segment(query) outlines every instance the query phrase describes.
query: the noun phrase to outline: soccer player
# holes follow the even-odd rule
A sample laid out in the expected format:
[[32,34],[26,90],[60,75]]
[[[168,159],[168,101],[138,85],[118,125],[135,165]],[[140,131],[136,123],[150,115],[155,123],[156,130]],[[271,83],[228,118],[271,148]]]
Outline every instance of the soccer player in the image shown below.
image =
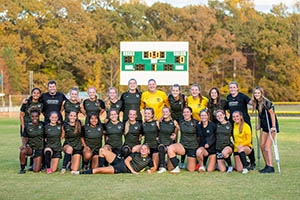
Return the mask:
[[24,130],[22,137],[24,137],[23,143],[21,147],[20,148],[20,162],[21,168],[19,172],[19,174],[21,174],[25,173],[25,165],[26,161],[25,160],[27,156],[33,156],[33,160],[34,166],[33,171],[35,172],[39,172],[41,167],[43,145],[44,133],[44,126],[43,122],[40,121],[40,110],[35,108],[36,107],[32,107],[29,111],[31,119],[31,120],[32,121],[25,125]]
[[102,146],[102,138],[104,129],[104,125],[100,122],[96,113],[91,113],[89,117],[88,122],[87,124],[83,126],[81,134],[81,139],[83,146],[83,169],[87,170],[88,168],[88,163],[91,159],[92,161],[91,168],[97,168],[98,166],[98,161],[99,151]]
[[62,148],[61,144],[62,132],[62,125],[58,123],[58,113],[54,111],[50,113],[50,123],[45,125],[45,150],[44,148],[45,161],[47,169],[46,171],[48,175],[49,174],[56,171],[59,163],[59,161],[62,156],[61,152]]
[[140,145],[142,137],[143,132],[143,127],[141,122],[136,120],[137,118],[137,110],[129,110],[129,114],[128,119],[125,123],[125,128],[124,132],[125,140],[124,146],[122,148],[122,157],[125,158],[131,153],[134,146],[139,145]]
[[123,103],[121,100],[118,100],[118,92],[116,88],[112,87],[108,89],[108,97],[105,102],[105,107],[107,115],[105,122],[106,123],[109,119],[109,113],[110,109],[114,109],[116,110],[119,117],[120,118],[122,118],[123,112],[120,111],[122,111],[122,107]]
[[176,156],[177,155],[187,155],[187,169],[192,172],[195,171],[196,167],[196,151],[198,147],[197,129],[196,128],[198,121],[194,119],[193,120],[192,114],[193,115],[192,109],[189,107],[185,107],[183,111],[183,115],[184,119],[179,122],[180,131],[181,135],[180,143],[176,143],[169,146],[168,149],[168,156],[171,162],[169,169],[174,169],[169,173],[179,173],[180,169],[178,165],[179,161]]
[[103,148],[100,149],[100,153],[99,157],[103,159],[103,163],[106,160],[112,166],[104,167],[100,167],[95,169],[91,169],[86,171],[81,172],[77,171],[72,173],[77,175],[80,174],[98,174],[96,173],[104,174],[108,174],[129,173],[136,174],[147,167],[148,166],[151,168],[146,171],[149,173],[153,173],[155,170],[151,157],[149,156],[150,152],[149,146],[145,144],[144,143],[141,147],[139,152],[133,153],[125,159],[121,159],[115,154],[114,153]]
[[148,91],[142,93],[140,109],[142,110],[148,107],[153,108],[155,117],[155,119],[159,120],[162,116],[162,108],[165,106],[170,107],[170,104],[169,104],[167,95],[163,92],[159,90],[157,90],[157,85],[155,80],[154,79],[150,79],[148,82]]
[[137,81],[134,79],[130,79],[128,82],[128,91],[122,94],[120,100],[122,101],[123,105],[122,104],[123,118],[123,122],[126,122],[128,119],[129,114],[129,110],[136,110],[137,112],[137,119],[135,120],[142,122],[142,116],[140,110],[141,98],[141,94],[139,90],[137,88]]
[[248,163],[246,159],[246,155],[249,155],[253,149],[251,148],[253,147],[251,141],[251,129],[249,125],[245,122],[244,121],[242,112],[236,111],[232,114],[232,116],[234,123],[233,131],[234,143],[234,154],[235,166],[236,170],[243,173],[243,174],[247,174],[248,172],[248,168],[247,170]]
[[[26,101],[26,103],[24,102],[21,107],[20,112],[19,119],[20,117],[20,124],[21,124],[20,128],[20,132],[21,136],[22,144],[24,143],[24,139],[23,134],[24,136],[24,131],[25,125],[31,122],[30,110],[34,107],[39,110],[40,114],[41,113],[43,108],[43,105],[40,101],[39,103],[39,99],[41,95],[42,94],[40,89],[39,88],[35,88],[31,90],[31,95]],[[33,170],[33,159],[34,158],[30,157],[30,166],[28,170],[31,171]],[[27,164],[27,160],[26,158],[26,162]]]
[[198,137],[200,138],[200,146],[197,150],[196,155],[197,155],[197,159],[201,167],[197,170],[200,172],[205,172],[206,170],[204,164],[205,166],[205,161],[208,157],[209,161],[207,167],[207,172],[211,172],[215,170],[216,160],[216,127],[214,123],[209,121],[209,115],[207,110],[201,110],[200,113],[201,122],[197,124]]
[[211,121],[216,124],[218,121],[216,117],[216,111],[219,110],[226,110],[226,102],[223,98],[222,100],[219,89],[215,87],[214,87],[209,90],[209,96],[208,109],[210,117],[210,121]]
[[174,143],[175,139],[176,140],[179,128],[177,121],[173,120],[171,117],[171,112],[169,108],[168,107],[164,107],[162,113],[163,113],[163,117],[161,121],[159,123],[159,144],[158,148],[159,152],[159,169],[158,173],[161,173],[166,172],[165,159],[165,154],[166,156],[168,146],[169,146]]
[[76,111],[77,113],[77,115],[80,111],[80,103],[81,103],[78,97],[79,93],[79,90],[76,88],[72,88],[69,93],[70,97],[70,98],[64,101],[63,101],[61,109],[61,114],[64,110],[65,114],[65,118],[64,119],[67,123],[68,119],[68,116],[71,110],[72,111]]
[[197,84],[193,84],[191,87],[190,92],[191,90],[191,96],[188,97],[187,102],[187,106],[191,108],[193,112],[193,118],[197,120],[198,121],[200,121],[200,119],[199,115],[200,111],[207,108],[208,103],[208,99],[205,97],[201,95],[200,90],[200,86]]
[[[262,154],[266,165],[264,169],[260,170],[260,173],[274,173],[275,171],[273,165],[273,164],[272,141],[269,135],[269,132],[271,132],[272,137],[274,140],[275,134],[279,132],[279,128],[278,121],[275,114],[274,107],[273,103],[264,96],[264,91],[262,87],[256,87],[253,92],[252,99],[253,109],[256,109],[258,112],[258,123],[257,130],[262,129],[262,133],[260,138],[260,142]],[[267,123],[268,122],[269,122],[269,127]]]
[[63,145],[63,151],[65,152],[62,169],[61,172],[62,174],[65,173],[66,169],[70,164],[71,158],[72,160],[72,171],[78,171],[79,166],[80,164],[80,160],[83,148],[81,140],[81,131],[82,127],[81,122],[78,118],[76,111],[71,111],[69,114],[68,119],[69,117],[69,122],[65,122],[63,125],[63,130],[62,134],[64,139],[65,137],[65,141]]
[[224,161],[226,161],[228,167],[227,172],[228,173],[232,173],[233,168],[232,165],[231,161],[231,157],[233,150],[233,145],[231,141],[232,133],[232,127],[231,123],[226,120],[224,110],[217,110],[216,113],[216,117],[218,121],[217,125],[216,134],[216,152],[217,158],[218,168],[221,172],[225,172],[226,170],[226,166]]
[[96,113],[99,119],[100,115],[105,112],[105,104],[102,100],[97,98],[96,88],[92,87],[90,87],[89,89],[88,87],[88,92],[89,98],[84,100],[82,104],[81,105],[81,112],[86,116],[85,123],[86,124],[88,123],[88,119],[91,114],[92,113]]
[[170,106],[171,111],[171,115],[172,119],[177,121],[178,123],[182,118],[183,120],[182,112],[183,114],[183,109],[185,108],[187,99],[187,96],[181,93],[181,89],[180,85],[176,84],[174,84],[171,88],[171,94],[169,94],[168,99]]

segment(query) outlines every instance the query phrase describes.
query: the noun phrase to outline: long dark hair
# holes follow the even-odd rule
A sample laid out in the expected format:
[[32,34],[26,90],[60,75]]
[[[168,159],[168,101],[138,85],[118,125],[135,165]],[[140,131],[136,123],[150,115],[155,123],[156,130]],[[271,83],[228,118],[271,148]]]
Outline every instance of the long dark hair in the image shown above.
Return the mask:
[[81,122],[78,118],[78,115],[76,111],[72,110],[71,112],[70,110],[69,116],[73,111],[75,113],[77,118],[76,117],[75,124],[74,135],[75,135],[80,132],[82,127]]
[[[208,106],[208,111],[210,115],[210,120],[212,120],[213,116],[212,109],[215,105],[216,106],[216,110],[221,109],[222,109],[222,106],[220,93],[219,89],[215,87],[211,88],[209,91],[209,96],[208,94],[209,99]],[[216,90],[217,94],[216,104],[214,104],[214,101],[211,96],[211,92],[214,90]]]
[[98,120],[97,126],[98,124],[99,126],[99,121],[100,121],[98,115],[94,112],[93,112],[89,115],[88,119],[88,123],[87,123],[89,127],[90,125],[90,120],[92,116],[96,116],[96,117]]
[[181,107],[182,111],[185,105],[185,101],[184,96],[181,92],[181,87],[179,84],[175,84],[171,86],[171,92],[170,90],[171,94],[173,97],[175,99],[173,95],[172,95],[172,89],[174,88],[178,88],[180,92],[179,95],[179,102],[181,102]]

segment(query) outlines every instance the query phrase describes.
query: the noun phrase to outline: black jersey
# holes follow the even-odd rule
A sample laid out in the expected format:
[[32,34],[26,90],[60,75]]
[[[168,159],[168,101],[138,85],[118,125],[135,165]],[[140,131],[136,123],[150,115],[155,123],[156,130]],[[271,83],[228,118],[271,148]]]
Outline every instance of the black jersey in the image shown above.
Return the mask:
[[65,137],[65,141],[64,145],[69,145],[75,150],[82,150],[83,145],[82,147],[81,136],[81,129],[77,130],[78,131],[75,135],[75,126],[70,125],[70,123],[69,122],[65,122],[63,126],[64,127]]
[[101,112],[100,108],[103,109],[105,109],[105,104],[101,99],[97,99],[98,102],[94,101],[89,100],[91,99],[85,99],[83,102],[83,106],[86,112],[86,117],[85,124],[89,123],[88,122],[88,119],[91,114],[92,113],[96,113],[99,118],[100,110]]
[[207,143],[209,146],[210,147],[206,149],[207,151],[211,153],[211,152],[215,152],[216,146],[216,125],[212,122],[208,122],[208,124],[205,128],[202,123],[198,123],[197,125],[198,137],[200,137],[200,147],[204,147]]
[[108,138],[106,144],[110,145],[113,148],[122,148],[122,138],[124,130],[124,124],[121,122],[116,123],[118,124],[113,124],[110,120],[105,126],[106,134],[105,134]]
[[[259,105],[257,104],[256,108],[258,111],[258,116],[260,120],[260,126],[265,132],[269,132],[269,128],[270,127],[271,129],[272,125],[272,121],[271,116],[269,112],[270,109],[272,109],[275,114],[275,109],[273,103],[270,101],[266,99],[263,99],[264,102],[261,113],[260,111],[259,113]],[[278,132],[279,132],[279,128],[278,121],[276,115],[275,116],[275,124],[277,131]],[[269,127],[268,126],[267,121],[269,123]],[[267,120],[267,116],[268,117],[268,121]],[[266,114],[267,112],[267,115]]]
[[133,159],[130,162],[131,167],[135,170],[134,171],[138,172],[147,167],[147,166],[152,167],[154,166],[152,159],[148,156],[147,157],[143,157],[142,158],[141,153],[133,153],[129,156]]
[[136,145],[140,144],[139,137],[142,133],[142,123],[137,121],[136,122],[135,124],[131,124],[130,123],[128,132],[125,136],[125,144],[123,145],[127,145],[131,148],[135,146]]
[[[218,121],[216,117],[216,111],[219,110],[223,110],[225,114],[226,106],[227,102],[225,100],[221,99],[220,105],[217,105],[209,102],[208,105],[208,109],[210,116],[210,120],[216,124],[218,123]],[[225,117],[227,121],[226,114],[225,116]]]
[[236,111],[240,111],[243,115],[244,121],[251,127],[250,117],[248,113],[248,103],[249,103],[251,99],[246,95],[240,92],[239,92],[237,96],[236,97],[232,97],[232,96],[230,93],[227,97],[227,104],[226,108],[229,109],[230,113],[230,119],[229,119],[231,123],[233,123],[232,118],[232,114]]
[[99,150],[99,147],[100,149],[102,145],[102,141],[103,131],[104,129],[102,124],[100,124],[95,127],[91,127],[90,125],[86,125],[82,127],[81,137],[83,137],[85,141],[87,146],[91,149],[92,153],[95,150]]
[[121,100],[123,104],[122,106],[122,110],[124,114],[123,116],[123,120],[124,122],[128,120],[129,109],[130,110],[136,110],[137,112],[137,120],[141,121],[142,119],[141,113],[140,112],[141,94],[141,93],[137,91],[136,93],[131,93],[128,91],[124,93],[121,96],[120,100]]
[[116,110],[119,116],[120,111],[122,111],[123,102],[120,100],[118,100],[114,103],[110,101],[110,107],[108,107],[106,106],[107,115],[107,119],[109,119],[110,116],[109,111],[112,109]]
[[227,146],[229,146],[233,147],[233,145],[231,141],[232,133],[232,126],[230,122],[225,123],[227,124],[221,124],[219,123],[215,126],[217,126],[216,131],[216,149],[219,153],[220,152]]
[[68,116],[71,111],[75,111],[78,114],[80,111],[80,104],[79,102],[73,103],[69,100],[66,100],[64,104],[65,117],[65,121],[68,122],[69,120]]
[[34,107],[40,111],[41,113],[43,109],[43,104],[40,102],[33,102],[30,100],[28,100],[28,102],[24,104],[22,104],[20,111],[25,113],[23,120],[24,118],[24,124],[28,124],[27,123],[31,122],[30,111],[33,107]]
[[161,121],[159,124],[160,129],[159,130],[159,143],[167,146],[172,144],[173,142],[171,138],[170,137],[175,131],[176,126],[175,125],[173,120],[169,120],[171,121]]
[[27,145],[28,145],[34,150],[41,150],[43,149],[44,131],[44,123],[40,122],[36,125],[35,125],[30,122],[29,123],[25,125],[24,132],[24,137],[26,137],[28,138]]
[[171,116],[173,120],[177,120],[179,122],[183,117],[182,115],[184,107],[185,107],[186,103],[185,99],[185,95],[181,94],[181,98],[179,100],[175,100],[174,96],[171,93],[168,97],[168,100],[170,104],[171,112]]
[[45,127],[45,137],[47,141],[45,146],[50,148],[54,151],[61,151],[61,138],[62,126],[59,124],[58,124],[54,126],[49,125],[51,124],[47,124]]
[[181,135],[180,143],[185,147],[183,148],[194,148],[192,149],[198,148],[197,133],[197,128],[198,121],[193,119],[188,121],[187,121],[183,119],[179,123]]
[[157,139],[159,131],[156,122],[156,120],[152,120],[154,121],[148,122],[143,123],[143,133],[145,137],[143,142],[148,144],[150,148],[156,148],[158,147],[158,143]]
[[40,96],[40,100],[43,104],[43,113],[45,118],[45,122],[48,123],[50,122],[49,118],[50,113],[54,111],[58,113],[59,117],[59,120],[62,122],[61,108],[62,104],[63,101],[67,100],[67,99],[63,93],[57,92],[53,95],[49,95],[51,94],[48,92],[47,93],[43,93],[41,97]]

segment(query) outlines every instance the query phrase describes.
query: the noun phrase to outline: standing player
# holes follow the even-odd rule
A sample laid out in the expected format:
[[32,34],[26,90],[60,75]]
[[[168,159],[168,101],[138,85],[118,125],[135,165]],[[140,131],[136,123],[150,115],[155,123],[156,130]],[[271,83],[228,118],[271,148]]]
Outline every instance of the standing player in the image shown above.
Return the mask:
[[218,121],[216,117],[216,111],[219,110],[226,110],[226,101],[221,98],[220,92],[218,88],[214,87],[209,90],[209,95],[208,110],[210,117],[210,121],[211,121],[216,124]]
[[96,113],[99,119],[100,115],[104,112],[105,112],[105,104],[102,100],[97,98],[96,89],[97,88],[91,87],[88,90],[89,99],[85,99],[81,105],[81,109],[82,113],[86,115],[85,124],[89,123],[88,122],[89,117],[91,114],[92,113]]
[[[31,122],[30,110],[34,107],[39,110],[40,114],[41,113],[43,108],[43,104],[39,102],[39,99],[41,95],[41,91],[39,88],[35,88],[31,90],[31,95],[26,102],[27,103],[23,103],[20,110],[20,122],[21,126],[20,127],[20,131],[22,142],[23,145],[24,143],[24,139],[23,134],[24,136],[24,131],[25,125]],[[34,158],[30,157],[30,164],[29,171],[32,171],[33,169],[33,159]],[[27,160],[26,158],[26,162],[27,164]]]
[[61,124],[58,124],[58,113],[56,112],[51,112],[50,115],[49,120],[50,118],[50,123],[45,125],[45,147],[44,151],[45,157],[45,161],[47,169],[46,171],[48,175],[49,174],[56,171],[59,163],[59,161],[62,156],[61,152],[62,148],[61,144],[62,132],[62,128]]
[[61,110],[61,114],[64,110],[65,114],[65,116],[64,120],[67,121],[68,121],[68,118],[70,111],[76,111],[77,113],[77,115],[80,111],[80,100],[78,99],[79,91],[77,88],[72,88],[69,93],[70,97],[70,98],[64,101],[63,101]]
[[31,122],[25,125],[24,130],[22,137],[24,137],[24,140],[22,145],[20,148],[20,161],[21,169],[18,174],[22,174],[25,173],[25,165],[26,161],[25,160],[27,156],[33,156],[34,163],[34,167],[33,171],[35,172],[39,172],[41,167],[43,144],[44,132],[44,124],[39,120],[40,115],[40,111],[36,109],[34,107],[28,112],[30,112]]
[[[238,83],[233,81],[229,83],[229,87],[230,93],[227,97],[227,104],[226,108],[228,108],[230,113],[230,116],[229,120],[233,125],[233,113],[236,111],[238,111],[243,114],[242,115],[244,120],[250,127],[251,129],[251,122],[250,117],[248,113],[248,104],[250,103],[251,99],[246,95],[240,92],[239,93]],[[252,170],[256,169],[255,168],[255,157],[254,148],[249,155],[250,163],[251,164],[249,169]]]
[[[271,134],[274,141],[275,134],[279,132],[279,128],[278,121],[275,114],[274,110],[274,106],[271,101],[270,101],[264,96],[264,92],[263,88],[259,87],[256,87],[253,92],[252,99],[253,109],[256,109],[258,112],[258,118],[259,120],[257,129],[262,129],[262,133],[260,138],[260,142],[262,154],[266,165],[264,169],[260,170],[260,173],[274,173],[275,171],[273,165],[273,164],[272,141],[269,135],[269,131]],[[268,122],[270,123],[268,127]],[[266,115],[267,112],[267,117]],[[270,130],[269,129],[270,126]]]
[[161,118],[162,116],[162,108],[165,106],[170,107],[170,104],[169,104],[167,95],[163,92],[159,90],[157,90],[157,85],[155,80],[154,79],[150,79],[148,82],[148,91],[142,93],[140,109],[142,110],[148,107],[153,108],[154,112],[154,114],[157,120]]
[[172,166],[169,167],[169,169],[173,167],[173,170],[169,173],[178,173],[180,172],[180,168],[178,166],[179,161],[176,156],[177,155],[187,155],[187,169],[192,172],[195,171],[196,167],[196,151],[198,147],[197,129],[196,128],[198,121],[193,119],[192,114],[192,109],[189,107],[185,107],[183,111],[183,115],[184,119],[179,122],[180,131],[181,135],[180,143],[176,143],[169,146],[168,149],[168,155]]
[[122,94],[120,100],[121,100],[123,104],[122,106],[123,118],[123,122],[126,122],[128,119],[129,114],[129,110],[136,110],[137,112],[137,119],[135,120],[142,122],[142,116],[140,110],[141,98],[141,94],[139,90],[137,88],[137,81],[134,79],[130,79],[128,82],[128,91]]
[[198,121],[200,121],[200,119],[199,115],[200,111],[207,108],[208,103],[208,99],[205,97],[201,95],[200,90],[200,86],[197,84],[193,84],[191,87],[190,92],[191,90],[191,96],[188,97],[187,102],[187,106],[191,108],[193,112],[193,118]]
[[118,92],[116,88],[112,87],[108,89],[108,97],[105,102],[105,106],[107,115],[106,123],[108,121],[109,117],[109,111],[112,109],[116,110],[119,117],[120,118],[122,118],[123,112],[121,112],[122,110],[122,106],[123,104],[121,100],[118,100]]

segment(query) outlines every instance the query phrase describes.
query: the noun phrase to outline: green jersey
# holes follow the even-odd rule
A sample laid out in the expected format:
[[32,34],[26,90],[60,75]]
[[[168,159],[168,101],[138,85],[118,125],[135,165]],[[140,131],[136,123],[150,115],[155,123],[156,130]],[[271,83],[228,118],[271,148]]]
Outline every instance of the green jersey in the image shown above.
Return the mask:
[[20,111],[25,113],[23,120],[24,118],[24,124],[26,124],[30,122],[31,122],[30,111],[33,107],[36,107],[40,112],[41,114],[43,109],[43,104],[39,102],[31,102],[29,99],[28,102],[26,104],[22,104]]
[[175,125],[173,121],[174,120],[169,120],[171,121],[163,121],[158,124],[160,124],[159,127],[160,127],[159,132],[159,143],[167,146],[172,144],[173,142],[171,138],[170,137],[175,131],[176,126]]
[[35,125],[30,122],[29,123],[25,125],[24,132],[24,137],[26,137],[28,138],[27,145],[28,145],[34,150],[41,150],[43,149],[44,133],[44,124],[41,122],[40,122],[36,125]]
[[64,145],[69,145],[75,150],[82,150],[81,134],[81,130],[80,128],[76,134],[74,134],[75,128],[75,126],[70,125],[69,122],[65,122],[63,126],[64,127],[65,137],[65,141]]
[[135,170],[134,171],[138,172],[147,167],[147,166],[152,167],[154,166],[152,159],[148,156],[147,157],[143,157],[142,158],[141,153],[133,153],[129,156],[133,159],[130,162],[131,167]]
[[92,101],[89,99],[87,99],[83,101],[83,106],[86,112],[86,117],[85,124],[89,123],[88,122],[89,117],[91,114],[92,113],[96,113],[99,118],[100,110],[101,112],[100,108],[103,109],[105,109],[105,105],[103,101],[99,99],[95,100],[97,101]]
[[131,93],[128,91],[124,93],[123,93],[120,98],[123,104],[122,106],[122,110],[124,114],[123,116],[123,120],[124,122],[128,120],[129,109],[130,110],[136,110],[137,112],[137,120],[142,121],[142,117],[140,112],[141,94],[141,93],[137,91],[136,93]]
[[121,100],[117,100],[115,103],[111,102],[110,101],[110,105],[109,109],[108,107],[106,107],[107,115],[107,119],[109,119],[110,115],[109,116],[109,111],[112,109],[116,110],[118,114],[119,114],[122,109],[122,106],[123,104]]
[[130,123],[128,132],[125,136],[125,145],[127,145],[131,148],[132,148],[136,145],[138,145],[140,144],[139,137],[142,133],[142,123],[137,121],[135,124],[131,124]]
[[106,143],[106,144],[110,145],[113,148],[122,148],[123,142],[122,143],[122,138],[124,130],[124,126],[122,122],[118,122],[117,124],[114,124],[110,121],[105,125],[106,133],[105,135],[109,138],[108,139]]
[[65,122],[68,122],[69,120],[68,115],[69,117],[69,113],[72,111],[74,111],[78,114],[80,111],[80,103],[78,102],[74,103],[70,102],[72,101],[66,100],[64,104],[65,118]]
[[58,124],[54,126],[49,125],[51,124],[47,124],[45,127],[45,133],[46,143],[46,147],[48,147],[52,149],[54,151],[60,151],[62,150],[61,145],[61,138],[62,126],[59,124]]
[[194,148],[192,149],[198,148],[199,144],[198,146],[197,135],[197,130],[196,128],[198,121],[193,119],[188,121],[185,120],[181,120],[179,124],[180,127],[181,137],[180,143],[185,147],[183,148]]
[[101,124],[100,124],[95,127],[90,127],[92,126],[88,125],[83,126],[82,130],[82,134],[81,137],[83,137],[85,141],[87,146],[91,149],[92,152],[101,148],[102,144],[103,129],[103,125]]
[[156,120],[152,120],[154,121],[148,122],[143,123],[143,133],[145,137],[143,142],[148,144],[150,148],[156,148],[158,147],[158,143],[157,139],[159,130],[158,129],[156,122]]
[[232,131],[232,126],[230,122],[225,123],[227,124],[222,124],[218,123],[217,125],[216,134],[216,149],[217,151],[221,151],[227,146],[232,146],[233,148],[233,145],[231,141]]

